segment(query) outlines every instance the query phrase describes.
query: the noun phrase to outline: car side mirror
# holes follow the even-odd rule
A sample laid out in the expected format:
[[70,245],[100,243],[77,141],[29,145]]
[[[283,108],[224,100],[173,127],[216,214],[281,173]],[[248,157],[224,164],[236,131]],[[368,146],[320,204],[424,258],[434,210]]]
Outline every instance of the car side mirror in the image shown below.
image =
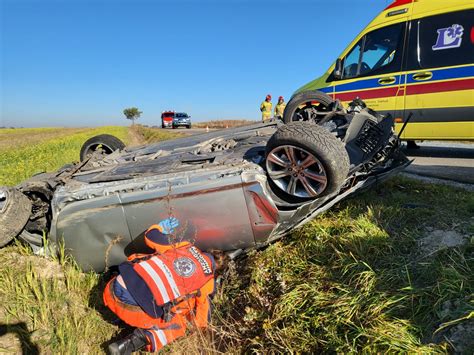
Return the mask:
[[338,80],[341,79],[342,79],[342,73],[343,69],[342,65],[342,61],[339,57],[336,61],[335,66],[333,73],[334,78]]

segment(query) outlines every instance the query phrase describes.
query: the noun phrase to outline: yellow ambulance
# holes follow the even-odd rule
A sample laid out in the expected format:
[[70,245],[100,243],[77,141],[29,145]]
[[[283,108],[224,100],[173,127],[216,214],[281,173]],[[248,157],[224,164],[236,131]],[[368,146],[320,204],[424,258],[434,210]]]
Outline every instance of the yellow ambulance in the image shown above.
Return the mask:
[[297,93],[319,90],[346,104],[359,96],[368,106],[382,113],[390,113],[396,119],[398,131],[411,113],[410,121],[400,138],[407,140],[474,140],[474,0],[397,0],[380,13],[353,41],[324,75],[299,89]]

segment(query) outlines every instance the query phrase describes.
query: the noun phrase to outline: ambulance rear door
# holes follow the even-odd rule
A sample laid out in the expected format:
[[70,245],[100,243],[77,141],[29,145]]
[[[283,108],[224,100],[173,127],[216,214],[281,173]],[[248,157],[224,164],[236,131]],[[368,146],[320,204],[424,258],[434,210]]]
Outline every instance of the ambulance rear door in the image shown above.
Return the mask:
[[409,47],[407,52],[406,81],[405,118],[411,113],[412,117],[402,136],[403,139],[431,139],[470,140],[474,139],[474,7],[461,9],[454,7],[433,11],[434,6],[423,3],[415,3],[416,7],[427,11],[417,15],[411,22],[410,26]]

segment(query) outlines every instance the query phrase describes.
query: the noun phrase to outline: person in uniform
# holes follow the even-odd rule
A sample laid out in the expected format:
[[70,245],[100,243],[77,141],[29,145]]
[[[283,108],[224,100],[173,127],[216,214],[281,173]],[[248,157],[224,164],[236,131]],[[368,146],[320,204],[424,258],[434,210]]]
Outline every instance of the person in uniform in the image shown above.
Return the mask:
[[152,254],[134,254],[118,267],[120,273],[108,282],[103,293],[103,299],[106,306],[128,325],[136,328],[130,335],[109,345],[109,354],[130,354],[141,349],[151,352],[157,351],[174,340],[184,335],[189,325],[206,328],[210,319],[210,295],[214,292],[215,284],[214,280],[215,262],[213,256],[200,250],[188,241],[172,242],[170,236],[179,225],[179,221],[175,217],[170,217],[149,228],[145,233],[145,243],[156,252]]
[[271,96],[272,95],[268,94],[265,99],[261,104],[260,106],[260,110],[262,113],[262,122],[267,122],[271,120],[272,106],[271,100]]

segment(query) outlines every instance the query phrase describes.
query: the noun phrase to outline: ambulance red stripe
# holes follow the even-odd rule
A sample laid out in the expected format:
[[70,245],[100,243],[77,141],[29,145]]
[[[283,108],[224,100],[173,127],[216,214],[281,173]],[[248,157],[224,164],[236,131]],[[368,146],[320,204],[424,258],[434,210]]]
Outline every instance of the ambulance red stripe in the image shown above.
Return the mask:
[[[406,87],[406,95],[424,94],[431,93],[446,92],[453,91],[470,90],[474,89],[474,78],[466,79],[452,81],[429,83],[424,84],[408,85]],[[369,99],[391,97],[397,96],[398,86],[394,87],[360,91],[355,91],[344,93],[336,93],[334,97],[342,101],[350,101],[357,97],[364,99]]]

